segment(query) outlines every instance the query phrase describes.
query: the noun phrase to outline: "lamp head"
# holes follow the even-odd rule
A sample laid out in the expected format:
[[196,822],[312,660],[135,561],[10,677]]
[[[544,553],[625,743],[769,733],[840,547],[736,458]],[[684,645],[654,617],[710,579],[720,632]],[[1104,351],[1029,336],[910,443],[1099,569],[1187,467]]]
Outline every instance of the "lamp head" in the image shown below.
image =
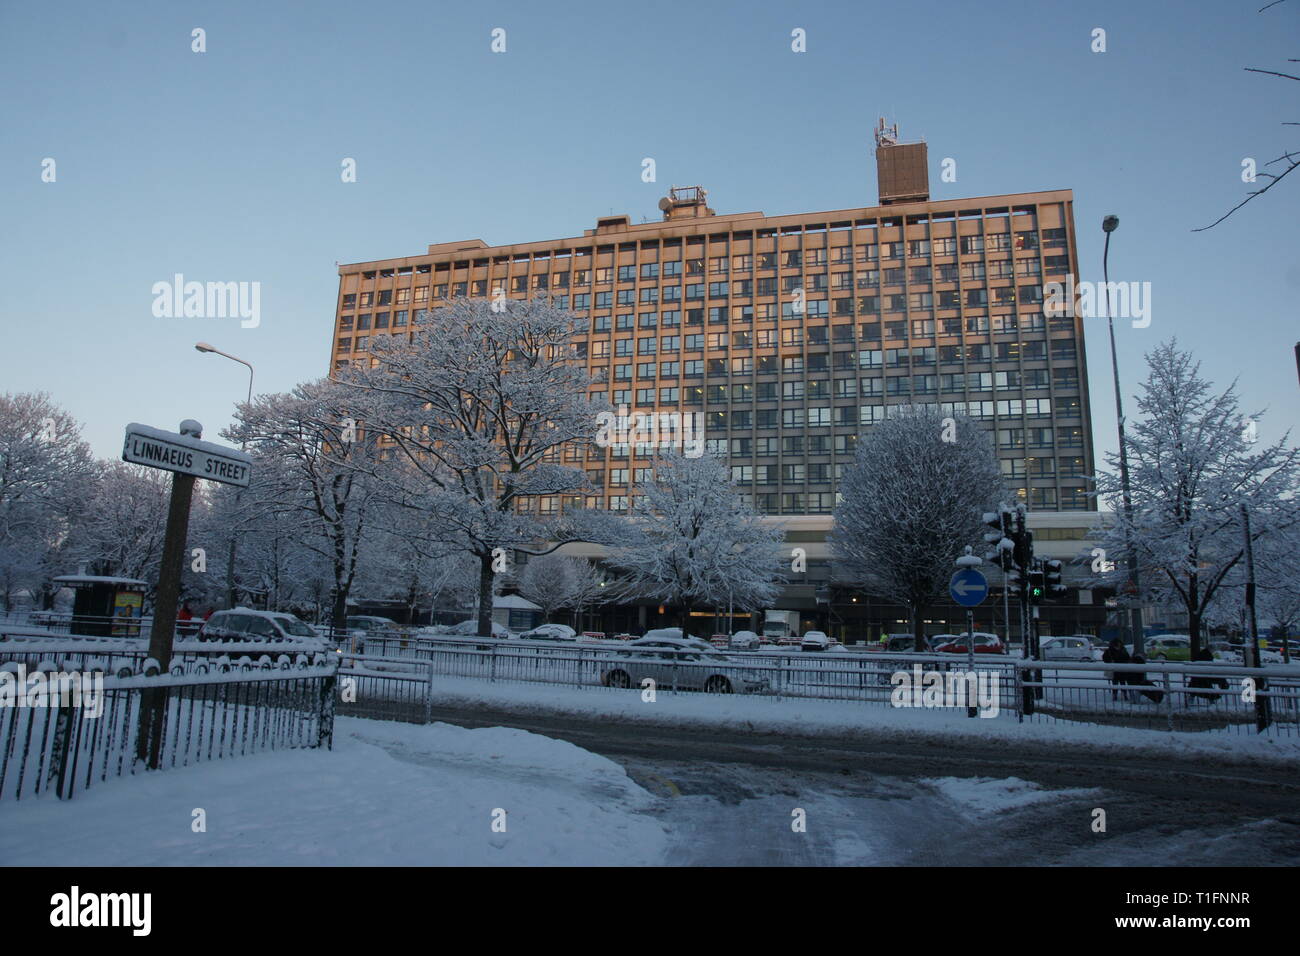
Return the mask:
[[215,348],[204,342],[195,343],[195,349],[201,352],[205,353],[216,352]]
[[1119,223],[1118,217],[1114,215],[1108,215],[1104,217],[1102,225],[1104,232],[1109,233],[1114,231],[1117,227]]

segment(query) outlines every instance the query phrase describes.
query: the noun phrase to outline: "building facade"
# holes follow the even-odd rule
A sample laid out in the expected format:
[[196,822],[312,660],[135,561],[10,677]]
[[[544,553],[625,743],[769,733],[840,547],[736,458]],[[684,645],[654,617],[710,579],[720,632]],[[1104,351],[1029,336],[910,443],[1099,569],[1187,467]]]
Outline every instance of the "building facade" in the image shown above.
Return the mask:
[[[789,537],[808,543],[808,589],[828,578],[824,541],[842,472],[851,463],[859,435],[901,404],[929,404],[970,415],[988,427],[1008,484],[1035,514],[1051,513],[1081,533],[1095,516],[1090,490],[1094,463],[1082,317],[1044,313],[1044,285],[1078,275],[1071,191],[1059,190],[956,200],[930,200],[924,178],[925,151],[884,141],[879,150],[881,205],[792,215],[716,214],[701,187],[675,188],[660,203],[662,220],[635,225],[627,215],[602,217],[580,237],[491,246],[479,239],[434,244],[418,255],[341,265],[331,356],[333,368],[363,359],[375,335],[403,335],[430,310],[456,297],[548,297],[591,323],[577,350],[613,407],[638,412],[697,413],[707,450],[726,457],[735,483],[760,511],[790,525]],[[623,449],[593,447],[566,452],[567,463],[584,468],[598,493],[585,498],[540,497],[529,505],[543,513],[584,506],[628,510],[632,491],[652,463]]]

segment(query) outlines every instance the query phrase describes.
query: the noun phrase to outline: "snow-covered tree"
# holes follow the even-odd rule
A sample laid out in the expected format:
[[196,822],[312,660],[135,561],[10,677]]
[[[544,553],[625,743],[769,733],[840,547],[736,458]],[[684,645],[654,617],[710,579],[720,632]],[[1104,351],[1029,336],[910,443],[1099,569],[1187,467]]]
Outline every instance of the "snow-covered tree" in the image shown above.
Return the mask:
[[574,571],[569,558],[550,553],[530,560],[519,577],[518,586],[520,594],[540,607],[545,622],[549,623],[558,609],[568,606],[569,593],[572,585]]
[[149,467],[116,461],[98,463],[94,479],[86,483],[87,500],[82,517],[70,531],[66,552],[69,558],[79,564],[85,563],[88,573],[137,578],[156,584],[160,565],[172,482],[170,473]]
[[605,407],[587,395],[591,380],[583,364],[572,360],[577,318],[540,299],[509,302],[504,309],[485,300],[464,299],[437,310],[413,329],[411,343],[403,336],[372,336],[370,349],[373,366],[354,365],[339,374],[365,404],[365,428],[381,436],[384,450],[395,450],[408,480],[399,497],[434,522],[444,543],[475,556],[479,563],[478,633],[489,634],[494,572],[502,570],[513,550],[542,555],[574,540],[600,540],[609,535],[612,515],[582,510],[549,516],[519,510],[520,502],[531,497],[581,493],[590,489],[582,470],[559,464],[562,447],[589,443],[597,431],[597,413]]
[[80,438],[80,425],[44,393],[0,394],[0,597],[7,612],[15,589],[33,590],[42,587],[51,575],[60,572],[51,559],[75,519],[80,505],[85,501],[85,485],[92,473],[93,461],[88,445]]
[[588,560],[575,557],[550,554],[536,558],[529,562],[520,576],[518,584],[520,594],[540,607],[546,621],[550,622],[558,610],[567,609],[572,613],[575,627],[580,624],[581,613],[602,599],[605,591],[603,574]]
[[377,474],[385,465],[372,440],[356,422],[355,393],[331,380],[319,380],[297,386],[291,393],[262,395],[238,407],[236,422],[222,434],[229,442],[246,443],[254,456],[253,481],[256,485],[239,497],[245,509],[255,515],[278,514],[283,531],[298,545],[326,559],[331,567],[333,592],[332,619],[337,625],[345,619],[348,598],[357,572],[357,558],[371,510],[379,496],[381,484]]
[[610,551],[610,564],[624,573],[619,588],[626,595],[657,600],[680,611],[681,628],[688,633],[692,608],[727,606],[755,609],[764,608],[778,593],[784,565],[783,529],[763,521],[734,488],[726,464],[709,453],[694,459],[672,452],[656,460],[651,479],[634,490],[640,500],[633,515],[626,542]]
[[605,572],[591,561],[580,558],[571,558],[572,564],[568,590],[565,605],[573,612],[573,626],[578,630],[582,630],[583,616],[586,611],[607,602],[611,596],[611,592],[607,585]]
[[1202,378],[1192,356],[1170,340],[1147,355],[1148,375],[1136,400],[1142,417],[1130,424],[1127,441],[1133,515],[1130,523],[1123,509],[1117,455],[1109,456],[1113,473],[1099,475],[1097,490],[1115,512],[1102,542],[1117,566],[1110,579],[1125,580],[1126,542],[1131,540],[1145,594],[1140,598],[1177,603],[1186,610],[1193,651],[1200,648],[1202,627],[1211,606],[1239,575],[1245,556],[1242,505],[1249,507],[1252,537],[1257,552],[1300,523],[1300,451],[1287,447],[1287,435],[1270,445],[1257,441],[1259,414],[1241,416],[1234,385],[1215,395],[1209,382]]
[[846,471],[840,486],[843,501],[836,507],[830,540],[837,577],[860,584],[909,608],[916,648],[923,647],[923,608],[945,597],[955,561],[967,545],[980,547],[984,530],[982,514],[1007,496],[989,434],[971,417],[946,415],[937,409],[903,405],[860,439],[853,464]]

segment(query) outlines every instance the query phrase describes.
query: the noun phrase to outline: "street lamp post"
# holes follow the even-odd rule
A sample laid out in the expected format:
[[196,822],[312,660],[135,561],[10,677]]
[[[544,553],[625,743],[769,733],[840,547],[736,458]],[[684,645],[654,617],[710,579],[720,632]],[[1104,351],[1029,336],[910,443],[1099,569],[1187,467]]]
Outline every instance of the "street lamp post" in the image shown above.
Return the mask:
[[[236,556],[236,532],[232,527],[228,556],[226,590],[227,607],[234,607],[234,571]],[[247,396],[247,403],[251,404],[253,385],[254,369],[251,363],[216,348],[205,342],[195,343],[196,350],[202,353],[214,353],[246,366],[249,371],[249,382]],[[242,488],[236,494],[236,510],[242,500]],[[246,450],[246,441],[241,444],[241,450]]]
[[1111,292],[1108,277],[1108,253],[1111,233],[1117,228],[1119,221],[1118,216],[1108,215],[1103,218],[1102,228],[1105,234],[1105,242],[1103,254],[1103,270],[1117,416],[1122,497],[1124,513],[1124,535],[1129,587],[1133,595],[1133,603],[1129,610],[1129,624],[1134,655],[1141,654],[1143,650],[1143,638],[1142,613],[1140,605],[1141,587],[1136,555],[1132,543],[1132,507],[1125,427],[1125,417],[1123,411],[1111,301]]

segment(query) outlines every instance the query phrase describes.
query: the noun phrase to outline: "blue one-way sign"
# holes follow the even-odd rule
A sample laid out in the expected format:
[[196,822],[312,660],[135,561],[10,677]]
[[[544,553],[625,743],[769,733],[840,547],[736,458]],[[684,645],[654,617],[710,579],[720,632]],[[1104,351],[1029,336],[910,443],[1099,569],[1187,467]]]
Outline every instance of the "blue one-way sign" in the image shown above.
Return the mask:
[[950,581],[950,593],[955,602],[965,607],[973,607],[982,603],[988,595],[988,582],[984,575],[978,570],[971,568],[965,568],[954,573]]

